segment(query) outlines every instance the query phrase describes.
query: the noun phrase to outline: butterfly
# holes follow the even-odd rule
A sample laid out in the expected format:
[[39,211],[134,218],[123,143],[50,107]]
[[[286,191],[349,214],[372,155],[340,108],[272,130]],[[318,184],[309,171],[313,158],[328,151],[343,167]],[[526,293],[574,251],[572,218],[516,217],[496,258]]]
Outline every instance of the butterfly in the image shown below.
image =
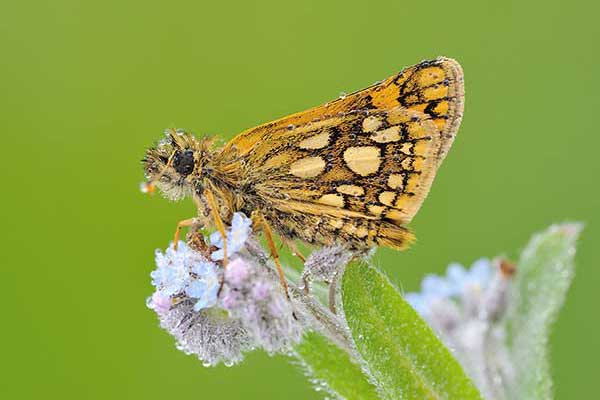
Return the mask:
[[340,244],[354,250],[362,250],[378,246],[404,250],[415,238],[407,226],[427,196],[437,171],[453,142],[463,116],[464,88],[462,67],[455,60],[439,57],[407,68],[383,81],[320,106],[245,130],[220,148],[213,137],[196,137],[182,130],[169,130],[165,138],[155,147],[148,149],[143,161],[146,178],[169,199],[178,200],[190,195],[197,207],[198,215],[179,224],[177,229],[194,224],[206,225],[213,223],[223,236],[225,225],[236,211],[251,215],[256,227],[264,232],[272,254],[277,257],[272,234],[277,233],[288,244],[297,239],[310,244],[325,246]]

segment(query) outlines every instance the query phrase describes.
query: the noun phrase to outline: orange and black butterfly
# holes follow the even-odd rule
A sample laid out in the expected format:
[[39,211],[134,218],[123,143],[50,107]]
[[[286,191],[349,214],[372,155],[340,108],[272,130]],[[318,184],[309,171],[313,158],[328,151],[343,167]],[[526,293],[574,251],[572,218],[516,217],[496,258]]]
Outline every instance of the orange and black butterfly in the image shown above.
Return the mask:
[[179,225],[214,223],[223,234],[224,224],[238,211],[251,216],[269,237],[274,230],[285,242],[298,239],[311,244],[325,245],[340,244],[356,250],[379,246],[403,249],[411,243],[413,235],[406,226],[415,215],[428,193],[437,170],[453,142],[462,118],[464,98],[463,71],[457,62],[446,57],[424,61],[370,87],[309,110],[276,120],[242,132],[223,147],[217,148],[213,139],[206,137],[197,138],[185,132],[172,130],[158,146],[147,151],[144,164],[147,179],[158,187],[167,198],[177,200],[190,195],[198,207],[198,216]]

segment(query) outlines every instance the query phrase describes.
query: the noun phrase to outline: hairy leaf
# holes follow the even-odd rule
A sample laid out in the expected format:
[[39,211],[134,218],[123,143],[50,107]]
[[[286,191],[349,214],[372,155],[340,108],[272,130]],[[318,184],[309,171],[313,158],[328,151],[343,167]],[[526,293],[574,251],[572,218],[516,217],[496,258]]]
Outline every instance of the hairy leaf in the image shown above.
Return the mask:
[[507,320],[508,339],[515,368],[514,383],[510,385],[512,398],[535,399],[552,399],[552,384],[548,359],[548,341],[550,328],[556,318],[574,274],[574,258],[576,241],[582,228],[580,224],[563,224],[553,226],[541,233],[534,236],[522,254],[519,262],[515,281],[512,289],[510,305]]
[[349,355],[327,339],[319,334],[312,332],[306,335],[302,343],[296,347],[296,352],[300,359],[305,370],[312,380],[317,389],[322,389],[339,398],[363,400],[374,400],[379,399],[375,386],[369,382],[358,364],[352,362]]
[[430,328],[404,299],[392,284],[376,269],[361,261],[356,261],[348,265],[343,277],[342,286],[343,309],[354,341],[371,374],[375,379],[381,395],[387,399],[481,399],[480,394],[459,364]]

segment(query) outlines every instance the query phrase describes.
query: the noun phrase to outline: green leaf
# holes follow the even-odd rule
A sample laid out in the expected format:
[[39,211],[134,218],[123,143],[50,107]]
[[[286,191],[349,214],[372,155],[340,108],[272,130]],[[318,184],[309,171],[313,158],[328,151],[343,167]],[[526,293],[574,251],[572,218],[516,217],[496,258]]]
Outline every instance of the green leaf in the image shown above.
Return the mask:
[[342,286],[343,309],[354,341],[358,351],[363,358],[370,373],[375,379],[381,395],[387,399],[481,399],[479,392],[458,363],[429,327],[403,298],[386,277],[374,268],[361,261],[356,261],[348,265],[343,277]]
[[563,224],[553,226],[544,232],[534,236],[523,252],[519,261],[510,299],[510,307],[506,318],[509,345],[515,368],[515,383],[511,385],[512,397],[528,399],[552,399],[552,384],[548,358],[548,341],[550,329],[563,302],[574,273],[574,258],[576,241],[582,228],[581,224]]
[[348,354],[319,334],[312,332],[304,336],[304,341],[296,347],[296,352],[300,359],[306,372],[311,377],[317,388],[321,388],[340,398],[363,400],[379,400],[375,386],[370,383],[362,372],[360,366],[352,362]]

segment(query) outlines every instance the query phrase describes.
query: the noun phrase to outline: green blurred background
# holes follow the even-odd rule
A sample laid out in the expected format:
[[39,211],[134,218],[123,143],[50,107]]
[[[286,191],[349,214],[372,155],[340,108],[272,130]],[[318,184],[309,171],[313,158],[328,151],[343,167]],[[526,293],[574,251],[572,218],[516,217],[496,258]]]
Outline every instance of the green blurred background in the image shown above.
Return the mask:
[[153,249],[167,245],[176,222],[194,211],[190,202],[174,204],[160,198],[142,196],[137,187],[142,178],[140,161],[145,148],[161,137],[164,127],[180,127],[229,138],[244,128],[321,103],[391,75],[404,66],[441,55],[457,58],[464,67],[466,79],[466,110],[462,128],[423,208],[413,223],[420,242],[403,254],[381,249],[375,259],[402,288],[413,291],[426,271],[443,271],[450,261],[469,263],[480,256],[504,254],[514,257],[532,233],[556,221],[579,220],[587,223],[579,248],[577,276],[552,338],[552,362],[558,398],[591,398],[597,391],[600,325],[598,306],[600,220],[598,147],[600,143],[596,114],[599,108],[598,49],[600,5],[585,0],[509,1],[308,1],[220,2],[96,1],[55,0],[51,1],[3,1],[0,7],[0,87],[2,255],[0,397],[4,399],[56,398],[205,399],[321,399],[287,359],[252,353],[240,367],[204,369],[199,361],[177,351],[171,338],[157,326],[155,315],[143,303],[152,290],[148,273],[153,269]]

